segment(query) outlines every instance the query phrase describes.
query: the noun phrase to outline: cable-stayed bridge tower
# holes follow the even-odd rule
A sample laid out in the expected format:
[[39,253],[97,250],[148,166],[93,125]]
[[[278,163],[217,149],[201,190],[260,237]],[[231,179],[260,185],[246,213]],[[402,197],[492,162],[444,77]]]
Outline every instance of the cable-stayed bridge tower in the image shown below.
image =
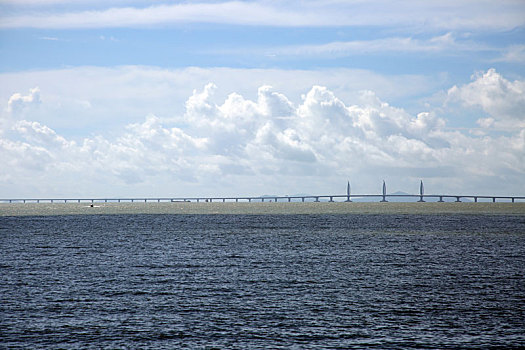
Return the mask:
[[352,202],[350,198],[351,194],[351,188],[350,183],[348,180],[347,187],[347,198],[345,202]]
[[382,193],[382,198],[381,202],[387,202],[386,197],[386,185],[385,180],[383,180]]
[[423,198],[424,194],[424,187],[422,179],[420,182],[420,190],[419,188],[420,196],[420,200],[419,198],[418,202],[425,202]]

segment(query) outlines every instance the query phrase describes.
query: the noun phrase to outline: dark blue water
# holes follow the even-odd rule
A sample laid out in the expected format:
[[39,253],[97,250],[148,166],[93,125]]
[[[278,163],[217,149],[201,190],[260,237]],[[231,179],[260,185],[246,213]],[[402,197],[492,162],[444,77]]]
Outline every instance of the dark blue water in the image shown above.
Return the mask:
[[262,348],[311,349],[386,348],[390,349],[429,348],[517,348],[525,346],[525,218],[519,216],[431,215],[116,215],[94,216],[0,217],[0,348],[132,348],[251,349]]

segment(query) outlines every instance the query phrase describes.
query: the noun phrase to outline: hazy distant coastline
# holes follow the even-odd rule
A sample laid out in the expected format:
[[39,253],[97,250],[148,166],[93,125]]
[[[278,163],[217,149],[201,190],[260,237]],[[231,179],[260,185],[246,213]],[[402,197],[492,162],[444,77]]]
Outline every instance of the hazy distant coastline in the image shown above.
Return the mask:
[[346,203],[340,202],[298,203],[197,203],[95,203],[94,208],[87,203],[28,203],[0,204],[0,216],[38,216],[61,215],[86,215],[93,214],[104,215],[127,214],[246,214],[250,215],[283,214],[478,214],[489,215],[493,214],[520,215],[525,215],[525,203],[464,203],[376,203]]

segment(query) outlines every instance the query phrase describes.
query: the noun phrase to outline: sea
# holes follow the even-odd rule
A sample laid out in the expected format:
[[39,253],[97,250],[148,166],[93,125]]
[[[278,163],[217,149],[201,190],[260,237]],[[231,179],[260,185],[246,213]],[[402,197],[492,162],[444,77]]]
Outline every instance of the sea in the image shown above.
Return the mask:
[[223,203],[98,204],[92,208],[85,204],[6,204],[0,206],[0,349],[390,349],[516,349],[525,347],[525,216],[523,204],[413,203],[409,206],[398,203],[267,203],[242,205]]

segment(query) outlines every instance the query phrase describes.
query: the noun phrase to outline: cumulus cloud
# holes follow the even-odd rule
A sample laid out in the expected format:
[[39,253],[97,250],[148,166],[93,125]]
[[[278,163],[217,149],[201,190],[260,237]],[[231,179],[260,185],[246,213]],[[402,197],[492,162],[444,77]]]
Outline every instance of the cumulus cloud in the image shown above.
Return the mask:
[[14,130],[30,143],[40,145],[48,149],[61,148],[65,148],[74,143],[68,142],[63,136],[57,135],[55,131],[48,127],[37,122],[32,122],[23,120],[16,123],[13,128]]
[[525,81],[516,80],[511,82],[503,77],[493,68],[484,73],[478,73],[472,77],[473,82],[459,87],[454,86],[448,90],[448,101],[458,101],[465,106],[470,107],[479,107],[490,116],[487,118],[480,118],[477,123],[484,127],[489,127],[495,125],[502,127],[512,128],[525,126]]
[[[308,88],[314,85],[326,86],[341,99],[349,101],[357,99],[359,90],[366,89],[373,91],[386,100],[397,101],[427,94],[436,89],[449,87],[442,76],[406,75],[383,75],[364,70],[342,68],[311,70],[277,69],[195,68],[169,69],[147,66],[122,66],[113,68],[97,67],[81,67],[46,70],[35,70],[0,74],[0,100],[6,102],[17,91],[25,95],[29,88],[37,86],[46,93],[38,107],[38,116],[32,113],[27,118],[45,123],[59,129],[88,128],[94,132],[103,133],[116,127],[120,129],[123,123],[140,122],[148,113],[164,117],[185,113],[185,104],[193,89],[200,89],[209,82],[213,82],[221,88],[215,90],[214,98],[216,103],[222,104],[228,94],[233,93],[232,102],[236,95],[254,100],[259,87],[270,85],[296,104]],[[2,109],[7,116],[5,104]]]
[[8,112],[13,113],[17,113],[28,107],[37,105],[41,103],[40,96],[40,89],[37,87],[30,89],[29,94],[23,95],[20,93],[16,93],[11,96],[8,101],[7,108]]
[[[262,191],[287,191],[316,185],[316,193],[330,187],[333,182],[350,177],[364,187],[388,174],[401,185],[423,177],[450,191],[490,182],[514,181],[514,186],[522,185],[525,172],[525,129],[515,128],[512,133],[498,136],[474,136],[446,129],[446,121],[434,111],[426,111],[413,115],[382,100],[372,91],[363,91],[357,103],[348,104],[326,87],[314,86],[305,93],[299,103],[292,102],[286,95],[267,85],[259,87],[255,100],[232,92],[223,99],[216,98],[219,88],[211,83],[192,93],[187,99],[184,112],[178,118],[164,119],[151,114],[141,121],[128,124],[119,136],[111,137],[97,135],[74,141],[58,133],[50,127],[34,121],[21,120],[13,125],[10,135],[0,138],[0,156],[8,165],[0,175],[0,186],[6,187],[8,183],[19,186],[30,177],[47,179],[39,184],[46,187],[52,173],[64,183],[84,182],[87,188],[100,186],[100,180],[117,188],[135,189],[156,187],[158,191],[177,188],[179,194],[190,195],[190,188],[204,190],[211,194],[241,194],[248,189],[258,188]],[[502,101],[519,101],[520,82],[509,82],[492,70],[474,79],[473,83],[449,90],[450,96],[456,96],[468,106],[481,106],[489,111],[506,111],[504,118],[518,118]],[[479,85],[489,92],[477,96],[469,89],[480,89]]]

